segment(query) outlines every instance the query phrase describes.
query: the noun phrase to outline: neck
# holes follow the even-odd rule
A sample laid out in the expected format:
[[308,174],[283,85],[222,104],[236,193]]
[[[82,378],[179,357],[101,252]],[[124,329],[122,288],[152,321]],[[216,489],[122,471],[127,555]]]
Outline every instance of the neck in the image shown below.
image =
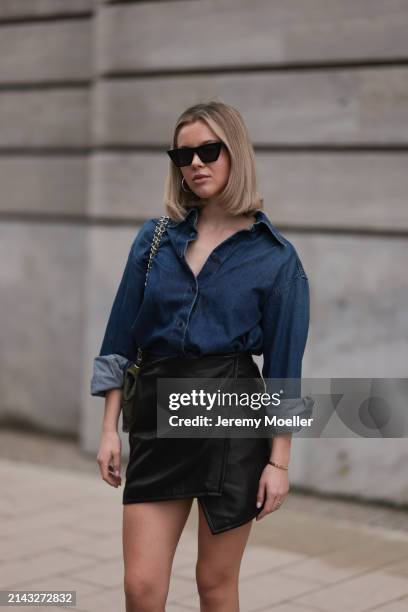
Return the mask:
[[206,225],[225,226],[231,223],[233,216],[222,208],[216,199],[209,198],[204,201],[199,207],[200,211],[199,214],[200,222]]
[[251,224],[255,222],[256,218],[255,214],[250,214],[250,215],[243,213],[239,215],[233,215],[223,209],[216,199],[209,199],[204,200],[198,207],[199,209],[199,214],[197,224],[210,229],[212,228],[217,230],[226,229],[233,227],[241,227],[243,220],[250,220]]

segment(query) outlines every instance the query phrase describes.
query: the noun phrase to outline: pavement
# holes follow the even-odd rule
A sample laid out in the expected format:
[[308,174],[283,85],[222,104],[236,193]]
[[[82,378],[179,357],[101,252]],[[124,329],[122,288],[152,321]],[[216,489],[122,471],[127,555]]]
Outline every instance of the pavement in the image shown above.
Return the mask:
[[[0,436],[0,588],[16,590],[76,590],[77,604],[72,609],[81,612],[124,612],[122,538],[122,487],[116,489],[101,480],[95,458],[80,452],[75,441],[29,432],[1,431]],[[365,611],[408,612],[408,510],[349,500],[314,495],[292,488],[282,508],[253,525],[241,567],[240,582],[240,612],[361,612]],[[176,551],[166,612],[200,611],[195,579],[197,505],[196,499]],[[48,606],[31,606],[37,610],[55,609]]]

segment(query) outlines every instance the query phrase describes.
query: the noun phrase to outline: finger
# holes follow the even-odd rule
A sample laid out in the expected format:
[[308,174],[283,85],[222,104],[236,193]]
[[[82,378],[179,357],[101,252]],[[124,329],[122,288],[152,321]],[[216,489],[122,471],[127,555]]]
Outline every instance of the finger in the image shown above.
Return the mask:
[[265,516],[273,511],[274,504],[276,497],[276,496],[269,493],[268,492],[267,497],[264,506],[262,510],[259,514],[257,518],[257,520],[259,519],[260,520]]
[[265,496],[265,483],[261,482],[260,481],[258,488],[256,502],[256,507],[259,508],[263,505]]
[[279,509],[283,503],[284,499],[280,498],[279,498],[276,503],[275,505],[275,509]]
[[266,499],[264,505],[264,506],[261,511],[258,515],[256,520],[260,520],[265,516],[270,513],[270,509],[272,505],[270,496],[267,491]]
[[120,453],[117,451],[111,451],[109,462],[109,466],[110,476],[114,478],[116,482],[117,481],[120,480]]
[[116,473],[115,470],[116,469],[112,466],[109,466],[109,476],[113,481],[115,484],[120,485],[121,483],[121,477],[120,473]]
[[282,498],[279,496],[275,496],[275,497],[272,504],[271,511],[272,512],[278,510],[282,502]]
[[120,476],[121,461],[120,460],[120,454],[119,452],[115,452],[114,454],[113,452],[113,463],[114,475],[116,476]]
[[97,460],[97,461],[100,473],[103,480],[112,486],[118,487],[118,480],[109,474],[109,468],[108,461],[105,461],[98,453]]
[[117,479],[110,473],[108,463],[103,462],[101,468],[102,466],[102,476],[103,480],[112,486],[118,487]]

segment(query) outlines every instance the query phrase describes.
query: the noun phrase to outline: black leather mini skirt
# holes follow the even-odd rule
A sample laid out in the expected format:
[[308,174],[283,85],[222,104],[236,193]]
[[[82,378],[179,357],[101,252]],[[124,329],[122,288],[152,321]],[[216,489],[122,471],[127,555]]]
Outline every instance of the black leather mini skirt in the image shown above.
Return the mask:
[[196,357],[179,356],[163,357],[144,355],[138,377],[135,404],[137,408],[134,422],[129,431],[129,445],[130,451],[123,494],[123,504],[196,497],[202,508],[212,534],[217,534],[241,525],[253,519],[263,508],[256,508],[256,498],[261,474],[270,457],[271,441],[265,438],[173,438],[157,437],[155,431],[157,400],[157,378],[251,378],[263,381],[259,369],[249,352],[223,354],[208,354]]

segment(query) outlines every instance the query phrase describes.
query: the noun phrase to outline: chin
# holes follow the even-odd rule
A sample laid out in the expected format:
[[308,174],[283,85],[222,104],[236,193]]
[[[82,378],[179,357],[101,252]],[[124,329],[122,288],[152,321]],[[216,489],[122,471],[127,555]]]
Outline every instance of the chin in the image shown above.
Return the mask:
[[217,192],[217,190],[213,189],[207,189],[203,186],[204,187],[197,187],[197,189],[195,189],[195,193],[197,193],[200,197],[207,198],[213,197]]

